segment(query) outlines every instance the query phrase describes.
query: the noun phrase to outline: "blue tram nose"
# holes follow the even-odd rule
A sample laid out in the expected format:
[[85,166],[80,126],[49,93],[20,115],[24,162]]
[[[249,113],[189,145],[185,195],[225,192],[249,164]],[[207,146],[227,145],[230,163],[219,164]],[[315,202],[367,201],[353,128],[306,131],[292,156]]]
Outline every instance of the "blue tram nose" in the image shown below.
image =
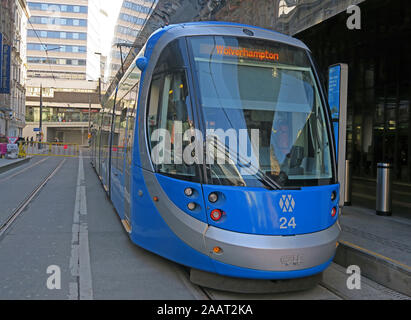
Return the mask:
[[[207,217],[215,208],[225,212],[224,219],[216,221],[209,218],[208,223],[213,226],[242,233],[272,235],[289,235],[311,233],[327,229],[336,222],[337,215],[331,216],[332,209],[337,207],[338,199],[331,200],[331,195],[338,189],[338,185],[332,185],[320,187],[307,187],[300,190],[268,190],[261,188],[254,188],[240,187],[236,188],[224,186],[204,185],[203,190],[207,205]],[[211,192],[223,195],[216,203],[211,203],[207,197]]]
[[[175,179],[157,174],[157,179],[171,201],[187,214],[208,224],[215,227],[232,231],[250,234],[271,235],[291,235],[311,233],[327,229],[335,223],[339,215],[332,211],[338,208],[339,185],[331,185],[316,187],[304,187],[299,190],[269,190],[262,188],[256,188],[210,185],[203,185]],[[192,194],[187,195],[187,188],[191,189]],[[190,209],[190,204],[194,204],[194,207]]]

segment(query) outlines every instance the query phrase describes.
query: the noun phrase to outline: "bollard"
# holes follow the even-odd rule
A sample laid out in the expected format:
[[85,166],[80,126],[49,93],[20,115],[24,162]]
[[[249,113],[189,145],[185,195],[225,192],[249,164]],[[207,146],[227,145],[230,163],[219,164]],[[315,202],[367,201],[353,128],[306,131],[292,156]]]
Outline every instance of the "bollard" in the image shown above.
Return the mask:
[[351,170],[351,162],[350,160],[346,160],[345,163],[345,176],[344,195],[344,206],[351,206],[351,200],[352,192],[351,181],[352,177]]
[[391,173],[392,165],[389,163],[377,163],[377,176],[376,207],[376,214],[379,215],[389,216],[392,215],[392,196]]

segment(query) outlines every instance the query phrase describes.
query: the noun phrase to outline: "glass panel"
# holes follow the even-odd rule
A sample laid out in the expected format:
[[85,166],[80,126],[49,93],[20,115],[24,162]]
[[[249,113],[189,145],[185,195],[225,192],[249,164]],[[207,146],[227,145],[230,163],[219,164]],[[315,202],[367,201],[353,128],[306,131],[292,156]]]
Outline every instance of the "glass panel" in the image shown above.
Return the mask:
[[[184,149],[189,143],[189,141],[176,141],[174,135],[178,129],[182,134],[193,127],[192,122],[189,121],[187,104],[189,97],[185,71],[175,71],[177,72],[167,74],[162,77],[153,80],[151,88],[148,118],[148,131],[152,155],[152,159],[156,167],[157,172],[182,178],[191,180],[196,179],[195,166],[186,164],[181,157],[183,155],[178,151]],[[181,147],[176,147],[179,142]]]
[[[212,182],[218,184],[257,186],[267,185],[267,178],[282,186],[318,185],[332,182],[332,167],[329,138],[324,115],[324,109],[307,54],[304,50],[283,44],[250,39],[216,36],[194,37],[189,40],[194,57],[196,75],[200,89],[201,107],[205,121],[206,129],[214,132],[221,130],[226,133],[233,129],[240,143],[233,148],[231,139],[219,136],[213,138],[219,149],[223,148],[226,153],[225,158],[235,158],[239,161],[227,161],[223,164],[213,162],[210,166]],[[253,142],[253,131],[258,133],[258,140]],[[240,138],[245,131],[245,141]]]

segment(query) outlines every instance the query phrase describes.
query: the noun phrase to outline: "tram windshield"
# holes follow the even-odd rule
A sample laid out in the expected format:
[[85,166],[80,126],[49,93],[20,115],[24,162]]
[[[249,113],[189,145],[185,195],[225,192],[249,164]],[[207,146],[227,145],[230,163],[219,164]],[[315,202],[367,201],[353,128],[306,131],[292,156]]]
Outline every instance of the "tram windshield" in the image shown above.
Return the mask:
[[194,67],[199,89],[199,99],[207,134],[206,147],[207,165],[212,184],[220,184],[244,186],[280,188],[290,186],[312,186],[332,183],[333,172],[332,168],[330,139],[324,113],[324,109],[308,56],[305,50],[284,44],[253,39],[218,36],[189,37],[189,45],[194,61]]

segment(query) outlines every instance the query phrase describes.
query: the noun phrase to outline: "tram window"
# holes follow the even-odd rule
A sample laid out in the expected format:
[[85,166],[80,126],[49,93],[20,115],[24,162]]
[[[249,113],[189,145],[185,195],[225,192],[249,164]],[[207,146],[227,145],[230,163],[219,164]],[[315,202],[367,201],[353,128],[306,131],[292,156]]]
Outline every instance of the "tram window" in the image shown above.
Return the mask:
[[[148,136],[150,143],[150,150],[153,162],[156,166],[157,172],[173,176],[177,176],[182,179],[193,181],[198,179],[196,172],[195,166],[184,163],[182,156],[182,151],[189,142],[182,139],[182,134],[193,127],[193,123],[189,120],[188,105],[189,96],[187,86],[186,75],[184,70],[163,74],[152,82],[150,94],[149,108],[147,118]],[[181,142],[176,141],[175,139],[181,139]],[[181,136],[177,133],[181,130]]]
[[113,141],[112,142],[112,148],[111,152],[112,162],[111,162],[114,167],[119,170],[122,170],[121,155],[122,157],[121,150],[120,142],[121,138],[121,128],[120,115],[116,114],[115,119],[112,136]]
[[158,128],[157,121],[160,93],[160,88],[162,80],[163,79],[156,79],[152,81],[150,95],[149,108],[147,122],[148,132],[148,136],[151,137],[154,130]]
[[[206,129],[227,131],[233,129],[239,132],[245,128],[249,133],[253,130],[259,133],[258,142],[249,149],[251,154],[238,152],[237,157],[244,163],[250,163],[250,173],[237,162],[233,161],[222,164],[213,162],[210,166],[211,183],[247,186],[261,186],[260,176],[267,176],[281,185],[290,186],[308,186],[331,183],[333,174],[331,156],[330,139],[324,114],[325,109],[322,104],[310,61],[306,51],[286,44],[252,39],[216,36],[191,37],[188,42],[194,59],[194,77],[198,80],[200,107],[205,121]],[[218,141],[228,149],[232,148],[230,140],[220,136]],[[250,137],[244,144],[252,145]],[[258,175],[253,174],[257,170]]]

